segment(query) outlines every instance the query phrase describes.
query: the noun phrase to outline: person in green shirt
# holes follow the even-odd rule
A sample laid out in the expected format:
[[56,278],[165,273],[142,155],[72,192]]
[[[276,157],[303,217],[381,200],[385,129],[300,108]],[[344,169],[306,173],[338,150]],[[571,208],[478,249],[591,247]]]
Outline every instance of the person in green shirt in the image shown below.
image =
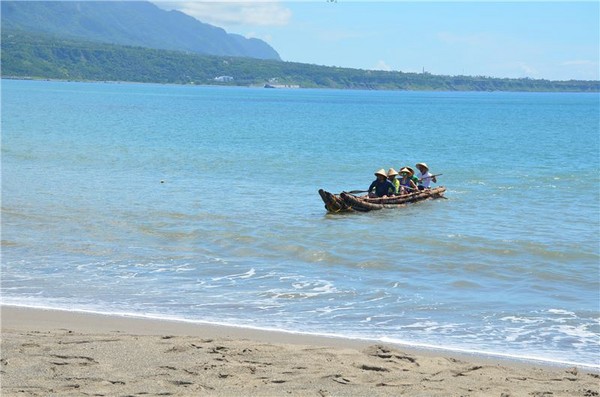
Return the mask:
[[408,166],[404,167],[404,168],[408,169],[410,178],[414,182],[417,187],[419,183],[419,178],[415,175],[415,171],[410,167]]
[[399,174],[398,173],[394,168],[390,168],[387,173],[387,177],[390,182],[394,185],[395,189],[394,193],[398,195],[400,184],[399,180],[395,177]]

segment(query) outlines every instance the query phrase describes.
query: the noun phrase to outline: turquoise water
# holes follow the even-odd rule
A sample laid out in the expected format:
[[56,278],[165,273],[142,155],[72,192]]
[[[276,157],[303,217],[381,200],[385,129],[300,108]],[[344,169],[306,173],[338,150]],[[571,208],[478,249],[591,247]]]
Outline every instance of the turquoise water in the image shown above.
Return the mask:
[[[230,88],[3,80],[2,87],[2,302],[9,304],[137,315],[350,337],[600,367],[599,263],[600,209],[600,102],[598,94],[399,92]],[[423,202],[401,209],[364,214],[328,215],[316,191],[367,189],[377,169],[410,165],[425,160],[447,190],[448,199]]]

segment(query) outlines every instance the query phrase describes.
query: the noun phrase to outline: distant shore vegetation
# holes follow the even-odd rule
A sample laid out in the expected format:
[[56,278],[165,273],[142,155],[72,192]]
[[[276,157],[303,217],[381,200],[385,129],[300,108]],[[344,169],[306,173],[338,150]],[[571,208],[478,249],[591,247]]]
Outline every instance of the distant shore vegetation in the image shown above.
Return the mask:
[[379,71],[323,66],[291,62],[236,57],[206,56],[191,53],[107,44],[60,38],[15,31],[3,31],[1,53],[3,78],[44,79],[79,81],[111,81],[174,84],[286,87],[385,90],[462,91],[581,92],[600,92],[600,81],[584,81],[578,80],[558,81],[524,78],[519,79],[478,76],[448,76],[425,73],[407,73],[396,71]]

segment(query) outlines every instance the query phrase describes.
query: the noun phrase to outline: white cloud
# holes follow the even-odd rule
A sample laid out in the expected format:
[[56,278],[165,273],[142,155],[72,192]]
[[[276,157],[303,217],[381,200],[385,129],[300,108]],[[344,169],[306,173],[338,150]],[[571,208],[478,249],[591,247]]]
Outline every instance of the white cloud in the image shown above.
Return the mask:
[[256,32],[252,31],[244,34],[245,37],[248,38],[253,38],[260,39],[266,42],[271,43],[273,39],[273,36],[269,34],[259,34]]
[[523,61],[510,61],[494,64],[488,65],[488,69],[492,70],[496,73],[492,73],[491,76],[502,76],[514,78],[522,78],[526,77],[533,78],[540,78],[540,74],[539,70],[530,64]]
[[373,67],[373,70],[392,71],[392,69],[385,61],[381,60],[379,60],[377,64]]
[[527,77],[537,77],[539,76],[539,72],[533,67],[523,62],[519,62],[518,61],[517,66]]
[[227,25],[280,26],[287,25],[292,15],[289,9],[276,2],[257,2],[248,0],[226,1],[222,0],[217,2],[211,1],[194,2],[194,1],[179,2],[175,1],[155,1],[154,3],[161,8],[181,11],[203,22],[218,26]]

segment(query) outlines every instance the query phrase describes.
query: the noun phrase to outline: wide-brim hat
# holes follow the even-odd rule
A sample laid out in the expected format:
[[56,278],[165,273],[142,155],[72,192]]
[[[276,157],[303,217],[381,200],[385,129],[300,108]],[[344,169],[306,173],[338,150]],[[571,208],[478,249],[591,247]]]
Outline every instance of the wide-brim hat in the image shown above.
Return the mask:
[[405,173],[409,173],[412,171],[407,167],[403,167],[400,171],[400,173],[407,172]]
[[381,169],[379,170],[374,173],[376,175],[374,176],[380,175],[387,178],[387,174],[384,169]]
[[388,178],[389,177],[393,176],[397,176],[398,174],[398,173],[394,168],[390,168],[387,173]]
[[418,163],[417,162],[416,167],[420,167],[424,168],[428,170],[429,168],[427,164],[425,163]]
[[407,166],[403,168],[406,168],[412,176],[413,175],[414,175],[415,172],[414,171],[411,167]]

